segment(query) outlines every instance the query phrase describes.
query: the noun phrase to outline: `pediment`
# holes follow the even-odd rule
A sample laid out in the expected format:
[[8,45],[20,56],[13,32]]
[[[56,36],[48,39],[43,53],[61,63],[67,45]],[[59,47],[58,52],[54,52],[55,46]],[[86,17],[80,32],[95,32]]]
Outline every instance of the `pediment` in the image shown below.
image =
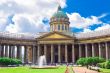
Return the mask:
[[41,40],[46,39],[72,39],[74,38],[68,35],[66,35],[60,32],[51,32],[49,33],[41,36],[37,39],[43,39]]

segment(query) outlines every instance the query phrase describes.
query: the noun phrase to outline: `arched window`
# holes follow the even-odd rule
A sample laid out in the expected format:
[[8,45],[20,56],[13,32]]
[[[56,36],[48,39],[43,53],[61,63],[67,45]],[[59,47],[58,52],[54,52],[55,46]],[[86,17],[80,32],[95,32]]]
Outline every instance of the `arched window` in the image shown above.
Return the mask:
[[58,30],[60,30],[60,23],[58,26]]

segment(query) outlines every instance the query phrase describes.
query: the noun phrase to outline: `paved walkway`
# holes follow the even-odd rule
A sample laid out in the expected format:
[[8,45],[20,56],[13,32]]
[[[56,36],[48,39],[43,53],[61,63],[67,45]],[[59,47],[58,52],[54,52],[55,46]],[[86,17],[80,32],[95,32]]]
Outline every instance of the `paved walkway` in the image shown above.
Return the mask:
[[99,72],[87,69],[86,67],[73,67],[74,72],[77,73],[99,73]]

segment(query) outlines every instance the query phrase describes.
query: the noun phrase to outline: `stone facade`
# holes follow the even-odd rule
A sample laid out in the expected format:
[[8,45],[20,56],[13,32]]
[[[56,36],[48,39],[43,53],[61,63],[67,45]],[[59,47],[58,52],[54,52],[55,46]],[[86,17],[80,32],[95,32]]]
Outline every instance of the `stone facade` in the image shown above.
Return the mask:
[[61,9],[62,8],[58,8],[57,14],[56,12],[51,19],[50,24],[50,32],[44,33],[39,33],[34,35],[26,34],[18,34],[10,33],[4,32],[6,33],[0,32],[0,57],[4,57],[15,58],[19,59],[24,63],[30,63],[37,64],[38,60],[41,55],[45,55],[46,57],[47,63],[75,63],[79,58],[84,57],[101,57],[106,59],[106,60],[110,59],[110,34],[109,30],[104,31],[104,33],[100,31],[100,32],[89,33],[77,34],[70,32],[69,26],[70,24],[69,19],[66,14],[63,13]]

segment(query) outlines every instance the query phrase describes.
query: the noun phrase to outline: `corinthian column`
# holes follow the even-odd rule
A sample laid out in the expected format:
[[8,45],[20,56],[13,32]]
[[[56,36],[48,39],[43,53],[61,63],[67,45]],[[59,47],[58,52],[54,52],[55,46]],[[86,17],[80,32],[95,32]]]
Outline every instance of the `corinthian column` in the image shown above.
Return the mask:
[[51,63],[53,63],[53,44],[51,44]]
[[32,51],[33,55],[33,64],[35,64],[36,60],[35,62],[36,58],[36,54],[35,56],[36,51],[36,47],[34,45],[32,50],[33,52]]
[[87,59],[88,55],[88,48],[86,43],[85,46],[85,51],[86,55],[85,53]]
[[40,45],[38,43],[37,50],[37,61],[39,59],[40,55]]
[[47,47],[45,43],[44,46],[44,54],[46,58],[46,62],[47,60]]
[[58,48],[58,62],[61,63],[61,48],[59,43]]
[[74,64],[75,62],[75,51],[74,44],[72,44],[72,60]]
[[94,45],[92,42],[92,57],[95,57]]
[[106,54],[106,60],[108,60],[108,46],[107,42],[105,42]]
[[2,46],[0,44],[0,58],[1,56]]
[[101,44],[99,42],[98,46],[99,44],[99,57],[101,57]]
[[5,45],[5,57],[8,57],[8,45]]
[[47,56],[47,47],[45,43],[44,46],[44,55]]
[[79,44],[79,58],[81,58],[81,44]]
[[67,44],[65,44],[65,62],[68,62],[68,56],[67,53],[68,55],[67,50]]

